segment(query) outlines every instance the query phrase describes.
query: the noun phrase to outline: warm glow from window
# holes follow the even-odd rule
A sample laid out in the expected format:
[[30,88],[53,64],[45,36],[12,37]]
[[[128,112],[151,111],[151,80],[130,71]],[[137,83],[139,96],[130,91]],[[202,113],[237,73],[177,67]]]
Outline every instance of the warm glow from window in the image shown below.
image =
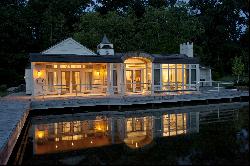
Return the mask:
[[37,131],[37,137],[40,139],[44,138],[45,134],[45,131]]
[[163,69],[162,72],[162,77],[163,83],[167,83],[168,81],[168,69]]
[[81,65],[71,65],[71,68],[81,68]]
[[60,65],[60,68],[70,68],[70,65]]
[[41,71],[38,71],[37,74],[38,77],[40,78],[42,75]]

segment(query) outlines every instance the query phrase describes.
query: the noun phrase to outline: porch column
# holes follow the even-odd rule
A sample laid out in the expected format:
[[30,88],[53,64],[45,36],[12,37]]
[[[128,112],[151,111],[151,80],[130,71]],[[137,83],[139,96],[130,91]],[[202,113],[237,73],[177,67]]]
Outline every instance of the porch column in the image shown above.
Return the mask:
[[56,86],[58,87],[55,89],[57,89],[57,93],[60,94],[62,94],[62,88],[61,87],[62,83],[61,70],[59,67],[59,66],[58,64],[57,73],[57,77],[58,75],[57,82],[58,80],[57,85],[61,85],[60,86]]
[[125,87],[123,86],[125,86],[124,81],[124,64],[122,63],[120,63],[118,69],[117,67],[118,82],[118,93],[123,96],[124,96],[124,91]]
[[113,63],[107,63],[107,94],[109,95],[113,95],[114,94],[113,87]]
[[111,139],[111,143],[114,144],[115,140],[115,131],[114,133],[115,129],[114,122],[115,122],[113,118],[109,117],[111,118],[108,118],[108,120],[109,134]]
[[210,83],[209,81],[209,86],[212,86],[212,78],[211,69],[209,69],[209,79]]
[[152,76],[151,81],[151,95],[154,95],[154,63],[152,63],[151,74],[151,78]]
[[197,91],[199,91],[199,87],[201,85],[197,82],[200,82],[200,73],[199,64],[196,64],[196,85]]
[[189,70],[189,82],[188,86],[189,90],[191,87],[191,65],[190,63],[188,68]]
[[160,90],[164,90],[162,88],[162,64],[160,64]]
[[[185,83],[184,79],[185,65],[186,64],[182,64],[182,90],[185,90],[184,89],[184,81]],[[182,91],[182,92],[183,92],[184,91]]]

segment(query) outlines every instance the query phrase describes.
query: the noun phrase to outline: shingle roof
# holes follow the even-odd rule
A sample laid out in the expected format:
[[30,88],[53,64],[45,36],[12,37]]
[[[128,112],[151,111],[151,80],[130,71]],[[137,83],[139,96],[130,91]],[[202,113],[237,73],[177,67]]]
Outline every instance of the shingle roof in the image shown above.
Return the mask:
[[97,63],[123,63],[127,58],[132,57],[143,57],[148,59],[152,62],[154,63],[177,64],[198,64],[199,60],[195,58],[190,58],[183,54],[151,54],[143,52],[128,52],[126,53],[115,53],[115,55],[114,56],[110,55],[90,55],[92,56],[87,55],[81,56],[83,55],[65,54],[67,55],[61,54],[51,54],[31,53],[30,56],[30,61],[33,62],[59,62],[86,63],[90,62]]

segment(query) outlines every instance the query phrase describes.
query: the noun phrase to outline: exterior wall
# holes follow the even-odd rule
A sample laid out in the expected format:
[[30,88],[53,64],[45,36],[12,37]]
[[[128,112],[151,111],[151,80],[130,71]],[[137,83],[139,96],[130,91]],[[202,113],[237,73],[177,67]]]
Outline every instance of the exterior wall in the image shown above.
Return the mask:
[[46,75],[45,64],[43,64],[31,63],[32,76],[33,82],[33,90],[32,95],[36,96],[43,95],[43,86],[45,85]]
[[99,49],[98,52],[100,55],[114,55],[114,49]]
[[187,43],[180,44],[180,54],[185,54],[189,57],[193,57],[193,43],[191,43],[187,42]]
[[[152,85],[154,91],[165,91],[186,90],[199,90],[199,86],[198,82],[200,79],[200,73],[199,64],[159,64],[155,63],[151,66],[153,66],[152,71],[153,72],[152,77],[153,81],[151,82],[155,84]],[[155,70],[156,71],[157,69],[160,75],[156,76]],[[156,84],[155,85],[157,76],[160,82]]]
[[[200,78],[203,78],[204,74],[203,70],[200,71],[199,64],[167,64],[151,63],[147,62],[149,63],[145,63],[147,69],[143,69],[141,83],[149,83],[149,85],[142,84],[142,93],[146,92],[150,92],[152,96],[156,92],[170,91],[181,90],[199,90],[199,84],[196,82],[200,81]],[[94,74],[96,71],[94,62],[91,69],[83,68],[85,67],[77,68],[58,68],[60,67],[50,69],[46,68],[46,65],[50,65],[57,64],[57,66],[64,64],[71,65],[74,63],[39,63],[31,63],[31,69],[26,71],[27,76],[29,71],[31,71],[31,76],[26,78],[26,86],[31,88],[32,94],[35,96],[53,94],[61,94],[60,88],[58,88],[53,92],[48,91],[48,79],[47,72],[57,72],[56,84],[59,86],[62,85],[61,76],[61,71],[69,71],[71,72],[76,71],[80,72],[80,81],[81,92],[85,93],[84,89],[86,76],[85,74],[87,70],[91,70],[92,74],[93,78],[92,84],[99,84],[94,81]],[[107,76],[102,78],[106,80],[101,81],[101,85],[106,87],[106,94],[111,95],[118,94],[123,96],[126,91],[126,72],[125,63],[105,63],[106,67],[105,71]],[[170,68],[175,74],[171,76],[174,77],[175,81],[164,82],[164,78],[166,75],[166,70],[168,74],[168,81],[170,78]],[[155,71],[158,70],[159,74],[159,83],[155,84],[156,75]],[[77,92],[73,92],[72,87],[72,78],[70,78],[70,92],[65,93],[79,93]],[[98,92],[98,88],[90,92],[91,93],[103,93],[100,87]],[[117,81],[116,86],[114,83],[114,70],[117,74]],[[183,75],[188,71],[189,79],[188,77],[188,82],[186,82],[187,78]],[[81,66],[87,65],[86,63],[82,63]],[[194,75],[196,72],[196,77],[192,76],[192,72]],[[151,66],[149,71],[147,65]],[[180,83],[178,79],[183,80]],[[99,70],[99,75],[102,74]],[[207,70],[206,73],[210,73]],[[28,80],[34,80],[29,82]],[[162,66],[167,66],[167,68],[165,67]],[[165,70],[165,73],[162,71]],[[151,72],[151,74],[147,73]],[[106,82],[104,86],[104,82]]]
[[25,69],[25,78],[26,90],[26,94],[32,94],[33,85],[32,82],[33,78],[32,80],[32,73],[31,69]]
[[201,68],[200,71],[200,79],[205,81],[209,81],[211,82],[201,83],[200,87],[201,86],[212,86],[212,82],[210,81],[212,81],[211,74],[211,69],[206,68],[206,69]]

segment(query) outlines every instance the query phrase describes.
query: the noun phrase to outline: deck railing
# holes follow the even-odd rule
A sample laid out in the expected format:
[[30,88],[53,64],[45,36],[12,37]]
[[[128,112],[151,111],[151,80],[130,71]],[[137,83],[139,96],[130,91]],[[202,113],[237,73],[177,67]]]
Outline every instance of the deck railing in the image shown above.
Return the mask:
[[[62,85],[64,84],[58,85],[43,85],[42,88],[42,94],[43,96],[48,95],[60,95],[69,94],[77,96],[80,94],[99,94],[106,95],[110,90],[110,93],[114,94],[121,93],[125,94],[128,93],[142,93],[147,92],[152,94],[156,93],[167,92],[188,91],[198,91],[200,82],[196,84],[184,84],[180,82],[167,83],[163,83],[158,85],[153,85],[153,87],[151,83],[140,82],[142,83],[128,83],[120,84],[116,86],[112,86],[108,87],[108,85],[98,84],[78,84]],[[117,87],[121,86],[121,88],[120,89]]]
[[198,88],[199,87],[204,87],[201,85],[204,85],[204,83],[207,83],[211,85],[212,86],[209,86],[214,88],[214,91],[220,92],[220,89],[222,89],[226,87],[226,86],[230,86],[233,85],[233,82],[219,81],[197,81]]

